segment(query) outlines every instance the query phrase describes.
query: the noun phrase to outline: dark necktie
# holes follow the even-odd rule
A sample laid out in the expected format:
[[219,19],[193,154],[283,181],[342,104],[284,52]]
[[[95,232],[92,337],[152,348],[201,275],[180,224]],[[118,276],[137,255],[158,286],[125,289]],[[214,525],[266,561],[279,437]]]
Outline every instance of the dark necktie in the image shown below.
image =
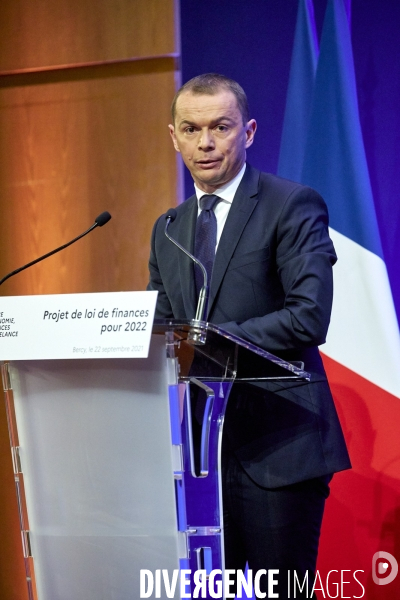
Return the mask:
[[[215,205],[220,199],[217,195],[205,195],[200,198],[199,205],[200,203],[201,212],[197,219],[196,225],[195,242],[195,250],[194,255],[204,266],[207,272],[208,278],[208,287],[210,285],[215,253],[217,230],[217,221],[213,209]],[[196,292],[198,297],[203,284],[203,275],[201,269],[195,264],[195,274]]]

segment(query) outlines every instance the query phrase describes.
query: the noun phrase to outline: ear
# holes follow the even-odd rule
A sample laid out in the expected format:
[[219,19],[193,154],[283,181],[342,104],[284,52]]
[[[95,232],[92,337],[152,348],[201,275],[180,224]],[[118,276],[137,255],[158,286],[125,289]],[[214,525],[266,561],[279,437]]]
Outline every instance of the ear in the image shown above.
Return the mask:
[[245,127],[246,143],[245,147],[246,149],[250,147],[252,145],[257,128],[257,124],[255,120],[256,119],[252,119],[247,122]]
[[174,147],[177,152],[180,152],[180,150],[177,143],[174,127],[172,124],[169,124],[168,128],[171,136]]

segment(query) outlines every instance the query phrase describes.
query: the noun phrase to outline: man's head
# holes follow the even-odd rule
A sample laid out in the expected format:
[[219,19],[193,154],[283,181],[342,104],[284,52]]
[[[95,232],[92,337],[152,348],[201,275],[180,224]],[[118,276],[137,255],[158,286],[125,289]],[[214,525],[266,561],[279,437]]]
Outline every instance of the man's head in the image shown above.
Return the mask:
[[246,150],[253,142],[256,126],[255,119],[249,120],[249,114],[246,94],[237,82],[218,74],[205,74],[190,80],[177,92],[172,105],[173,123],[169,127],[175,149],[182,154],[183,159],[198,187],[206,192],[211,193],[234,178],[244,164],[246,157]]
[[194,95],[214,95],[222,89],[228,90],[236,97],[237,105],[242,116],[243,124],[247,123],[250,117],[248,102],[247,97],[242,87],[235,81],[223,75],[215,73],[206,73],[193,78],[184,84],[177,92],[173,100],[171,108],[173,123],[175,122],[177,101],[181,93],[190,92]]

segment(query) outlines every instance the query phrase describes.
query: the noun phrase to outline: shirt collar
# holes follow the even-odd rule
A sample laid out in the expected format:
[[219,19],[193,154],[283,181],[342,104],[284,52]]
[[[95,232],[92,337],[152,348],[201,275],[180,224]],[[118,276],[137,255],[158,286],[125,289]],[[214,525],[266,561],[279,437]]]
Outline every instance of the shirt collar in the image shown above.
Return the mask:
[[[237,190],[245,172],[246,168],[246,162],[243,166],[239,172],[231,181],[217,189],[213,194],[218,196],[222,199],[227,202],[232,203]],[[200,198],[206,194],[203,190],[201,190],[194,184],[196,194],[198,203],[199,203]]]

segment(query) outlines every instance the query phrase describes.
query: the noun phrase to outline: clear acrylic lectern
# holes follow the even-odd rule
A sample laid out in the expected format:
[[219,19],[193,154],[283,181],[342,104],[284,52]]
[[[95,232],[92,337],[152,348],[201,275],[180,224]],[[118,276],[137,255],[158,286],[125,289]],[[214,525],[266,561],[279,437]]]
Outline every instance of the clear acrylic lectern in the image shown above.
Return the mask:
[[[221,488],[219,478],[219,459],[225,409],[234,380],[297,378],[309,379],[301,366],[288,363],[225,332],[212,324],[201,324],[201,343],[195,343],[191,322],[155,321],[148,359],[127,359],[29,360],[5,362],[2,369],[29,593],[31,599],[46,600],[135,600],[140,598],[140,570],[152,573],[155,585],[157,571],[168,570],[170,581],[176,569],[204,570],[223,569],[224,560]],[[157,597],[155,588],[151,597],[181,598],[179,584],[174,595],[167,595],[163,581]]]

